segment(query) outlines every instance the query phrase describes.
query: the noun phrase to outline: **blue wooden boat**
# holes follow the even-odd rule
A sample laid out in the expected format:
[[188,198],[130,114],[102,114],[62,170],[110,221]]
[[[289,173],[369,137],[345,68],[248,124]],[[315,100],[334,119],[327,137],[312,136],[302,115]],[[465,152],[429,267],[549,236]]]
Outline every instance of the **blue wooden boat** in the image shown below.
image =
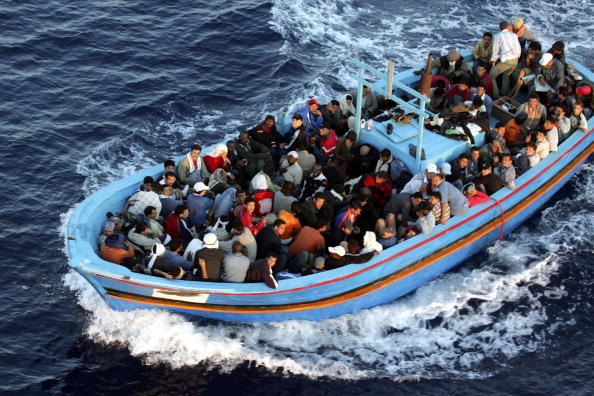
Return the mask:
[[[67,227],[67,246],[69,265],[89,282],[114,310],[129,310],[143,308],[167,309],[219,320],[242,322],[270,322],[297,319],[318,320],[355,312],[395,300],[461,263],[505,235],[511,232],[534,213],[574,175],[594,149],[594,118],[590,118],[587,132],[576,131],[559,146],[559,150],[551,154],[516,180],[516,190],[504,188],[491,196],[491,201],[471,208],[466,215],[450,219],[446,225],[437,225],[430,235],[419,235],[385,250],[365,264],[355,264],[308,276],[280,281],[278,289],[270,289],[264,284],[213,283],[173,280],[131,272],[124,267],[104,261],[98,255],[96,240],[106,213],[120,211],[129,196],[135,192],[145,175],[158,176],[162,170],[161,165],[142,171],[106,186],[88,197],[75,208]],[[452,159],[469,148],[467,143],[448,139],[423,129],[423,119],[430,115],[424,108],[427,99],[414,91],[420,77],[413,74],[414,68],[394,76],[379,72],[358,61],[359,73],[355,78],[359,84],[359,100],[364,84],[379,93],[393,92],[392,98],[404,109],[419,115],[419,120],[407,125],[395,125],[392,135],[386,134],[385,123],[376,122],[370,131],[357,128],[360,141],[382,148],[387,147],[415,173],[429,162],[437,163]],[[424,148],[427,160],[423,162],[420,149],[414,159],[409,155],[409,143]],[[594,75],[580,64],[572,62],[585,78],[594,81]],[[413,100],[407,101],[400,99],[404,92]],[[375,76],[375,81],[366,80],[365,75]],[[361,113],[357,108],[357,120]]]

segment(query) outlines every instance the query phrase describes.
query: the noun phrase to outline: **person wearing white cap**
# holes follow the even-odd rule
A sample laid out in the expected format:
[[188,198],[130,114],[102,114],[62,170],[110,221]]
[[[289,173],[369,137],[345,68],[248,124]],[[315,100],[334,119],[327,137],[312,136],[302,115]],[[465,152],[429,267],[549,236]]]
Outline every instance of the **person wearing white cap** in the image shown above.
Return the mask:
[[448,162],[444,162],[440,165],[440,169],[439,170],[441,174],[445,177],[446,177],[452,174],[451,170],[451,166]]
[[323,264],[325,269],[329,270],[342,267],[349,264],[359,264],[364,263],[368,261],[375,255],[379,253],[381,249],[381,245],[377,244],[380,246],[375,246],[380,250],[375,250],[362,254],[356,255],[346,254],[346,249],[342,246],[328,247],[329,254],[324,257],[324,262]]
[[198,279],[196,280],[209,281],[219,281],[221,269],[224,258],[224,253],[219,248],[219,243],[217,237],[214,233],[207,233],[203,239],[203,248],[195,253],[192,275]]
[[150,275],[162,276],[169,280],[176,279],[181,279],[185,273],[184,269],[180,267],[170,265],[165,256],[166,249],[161,243],[155,243],[152,247],[148,263],[146,267],[146,273]]
[[565,81],[564,68],[563,64],[558,60],[554,58],[552,54],[547,52],[542,57],[539,63],[540,66],[537,72],[537,78],[544,78],[544,82],[550,86],[554,91],[555,93],[558,92],[559,88],[563,86]]
[[213,206],[213,200],[205,195],[209,189],[204,182],[198,182],[194,184],[193,190],[194,190],[193,194],[188,194],[187,201],[187,205],[190,212],[189,218],[191,223],[196,227],[205,226],[207,218]]
[[301,167],[298,162],[299,154],[295,151],[290,151],[287,156],[282,159],[280,165],[280,173],[283,177],[285,181],[289,181],[293,183],[297,187],[299,187],[302,181],[303,175],[303,171]]
[[438,170],[436,164],[430,163],[426,165],[426,170],[419,173],[412,177],[409,181],[404,187],[401,192],[412,194],[418,192],[425,194],[428,186],[431,180]]

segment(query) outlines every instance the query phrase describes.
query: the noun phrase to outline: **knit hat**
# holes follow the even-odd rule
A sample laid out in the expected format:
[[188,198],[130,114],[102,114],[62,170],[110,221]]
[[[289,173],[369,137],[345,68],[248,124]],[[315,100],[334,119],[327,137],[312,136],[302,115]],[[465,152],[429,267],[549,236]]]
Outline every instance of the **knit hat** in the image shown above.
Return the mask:
[[447,60],[450,62],[454,62],[459,60],[460,58],[460,53],[456,50],[452,50],[448,52],[447,56]]
[[105,245],[111,248],[121,249],[124,249],[124,242],[125,238],[123,234],[118,233],[114,233],[106,238]]

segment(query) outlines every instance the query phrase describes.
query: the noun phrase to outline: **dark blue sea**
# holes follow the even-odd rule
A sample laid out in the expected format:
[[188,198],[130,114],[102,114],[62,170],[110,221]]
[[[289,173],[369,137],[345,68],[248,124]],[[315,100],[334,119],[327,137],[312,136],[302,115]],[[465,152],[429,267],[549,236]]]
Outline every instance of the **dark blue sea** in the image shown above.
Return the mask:
[[361,394],[460,395],[584,395],[594,393],[594,165],[591,161],[540,211],[513,234],[461,266],[392,304],[321,322],[289,322],[267,325],[242,325],[196,320],[164,311],[115,312],[106,307],[90,286],[69,270],[65,253],[65,225],[75,205],[104,185],[186,151],[190,143],[210,144],[235,135],[243,127],[253,125],[267,114],[292,111],[312,96],[326,102],[354,86],[352,58],[362,59],[383,71],[387,59],[394,59],[398,71],[423,62],[428,52],[470,48],[486,29],[495,32],[499,21],[521,16],[546,49],[557,39],[565,40],[568,56],[594,69],[594,9],[592,1],[390,1],[386,0],[170,1],[5,1],[0,4],[0,124],[3,140],[0,150],[1,180],[0,394],[9,395],[63,394],[68,395],[304,394],[309,395],[357,395]]

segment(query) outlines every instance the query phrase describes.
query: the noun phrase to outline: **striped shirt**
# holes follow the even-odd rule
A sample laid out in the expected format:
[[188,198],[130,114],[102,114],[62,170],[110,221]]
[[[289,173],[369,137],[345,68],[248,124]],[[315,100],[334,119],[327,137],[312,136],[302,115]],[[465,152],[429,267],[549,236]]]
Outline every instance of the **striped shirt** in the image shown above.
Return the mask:
[[435,222],[436,224],[440,224],[442,213],[443,211],[444,219],[444,221],[446,221],[451,217],[449,204],[447,202],[443,203],[444,207],[444,210],[442,211],[442,202],[440,201],[433,205],[433,213],[435,218]]
[[503,30],[495,36],[493,46],[493,50],[491,58],[491,61],[495,61],[499,59],[503,62],[512,59],[518,59],[521,54],[521,48],[518,40],[517,35],[507,30]]

